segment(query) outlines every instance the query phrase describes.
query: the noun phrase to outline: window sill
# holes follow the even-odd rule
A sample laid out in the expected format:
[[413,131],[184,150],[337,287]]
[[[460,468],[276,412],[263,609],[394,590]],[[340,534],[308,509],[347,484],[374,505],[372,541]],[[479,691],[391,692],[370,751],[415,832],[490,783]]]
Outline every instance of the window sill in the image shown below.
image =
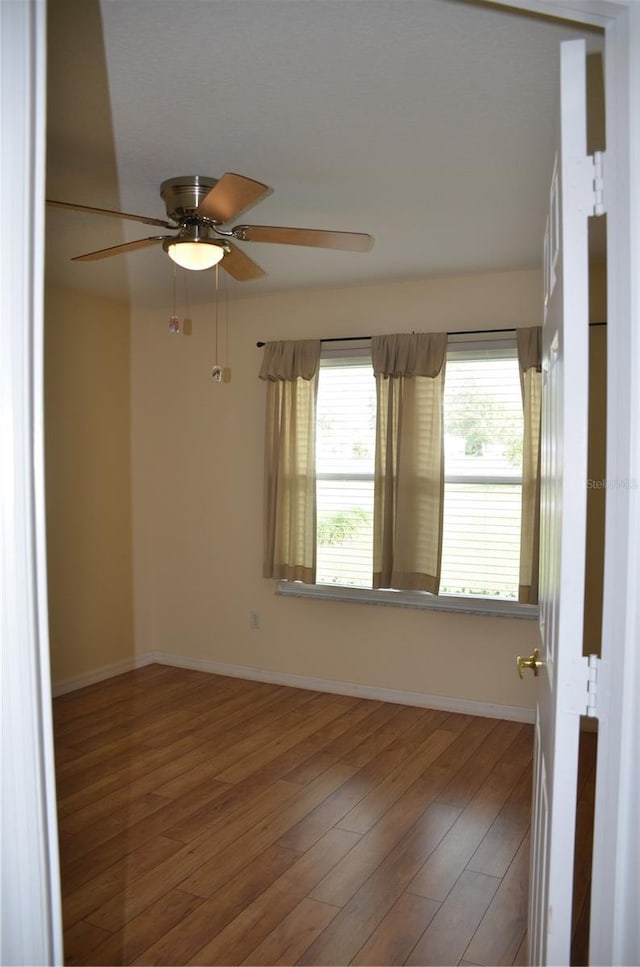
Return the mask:
[[282,596],[300,597],[386,606],[516,618],[537,619],[539,607],[510,601],[482,598],[447,596],[435,596],[422,592],[367,589],[328,585],[307,585],[300,582],[279,581],[276,587],[276,594]]

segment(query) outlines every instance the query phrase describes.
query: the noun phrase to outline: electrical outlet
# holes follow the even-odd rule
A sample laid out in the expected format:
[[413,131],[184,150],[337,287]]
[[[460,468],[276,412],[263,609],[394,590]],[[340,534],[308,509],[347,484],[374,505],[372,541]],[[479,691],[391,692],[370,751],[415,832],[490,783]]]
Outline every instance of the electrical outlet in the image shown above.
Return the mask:
[[251,611],[249,615],[249,622],[251,630],[259,630],[260,626],[260,622],[259,613],[256,611]]

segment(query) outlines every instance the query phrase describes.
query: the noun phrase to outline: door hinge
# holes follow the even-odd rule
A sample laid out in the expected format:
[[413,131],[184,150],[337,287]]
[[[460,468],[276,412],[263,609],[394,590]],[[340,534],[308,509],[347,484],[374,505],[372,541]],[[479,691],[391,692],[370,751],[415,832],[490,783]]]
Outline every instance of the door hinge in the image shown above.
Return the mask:
[[589,655],[584,659],[586,663],[586,690],[585,715],[589,717],[598,717],[598,675],[600,663],[600,658],[596,655]]
[[604,192],[604,160],[605,156],[604,152],[597,151],[591,156],[592,168],[592,214],[596,216],[604,214],[606,210]]

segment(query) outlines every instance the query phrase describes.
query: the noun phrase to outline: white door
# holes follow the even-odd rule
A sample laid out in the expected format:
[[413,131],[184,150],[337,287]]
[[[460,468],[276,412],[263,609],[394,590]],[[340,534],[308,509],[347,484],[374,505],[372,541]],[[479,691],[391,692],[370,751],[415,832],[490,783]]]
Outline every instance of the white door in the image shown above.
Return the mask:
[[568,964],[570,956],[573,864],[577,768],[580,715],[586,711],[587,663],[582,656],[587,467],[588,361],[588,216],[593,213],[593,162],[586,155],[586,90],[584,41],[561,44],[560,119],[549,199],[549,214],[544,244],[545,292],[542,363],[540,614],[541,637],[534,782],[532,865],[529,922],[530,964]]

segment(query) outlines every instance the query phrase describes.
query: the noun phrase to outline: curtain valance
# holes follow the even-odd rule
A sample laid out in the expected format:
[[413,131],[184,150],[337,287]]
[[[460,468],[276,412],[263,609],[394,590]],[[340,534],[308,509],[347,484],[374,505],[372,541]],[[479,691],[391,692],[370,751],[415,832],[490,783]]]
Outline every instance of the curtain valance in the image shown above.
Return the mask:
[[313,379],[317,372],[320,358],[320,340],[298,340],[296,341],[282,341],[270,342],[265,345],[263,360],[259,375],[260,379],[272,381],[290,381],[300,378],[307,380]]
[[447,333],[413,333],[411,334],[396,334],[372,337],[371,345],[373,369],[376,376],[391,377],[413,377],[417,376],[435,378],[443,368],[446,359]]

